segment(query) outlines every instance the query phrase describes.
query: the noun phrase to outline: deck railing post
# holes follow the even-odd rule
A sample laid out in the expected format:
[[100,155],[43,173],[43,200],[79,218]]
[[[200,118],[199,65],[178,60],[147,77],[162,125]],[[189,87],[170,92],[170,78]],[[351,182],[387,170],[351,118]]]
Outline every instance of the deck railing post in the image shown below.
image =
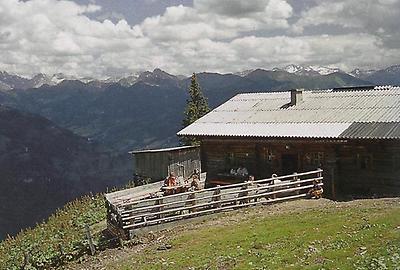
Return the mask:
[[92,256],[95,255],[95,247],[93,243],[93,239],[91,234],[89,226],[86,223],[85,228],[86,236],[87,238],[90,250]]
[[[274,179],[272,181],[272,185],[276,184],[275,183],[275,179],[273,178],[277,178],[277,175],[275,174],[273,174],[271,178]],[[272,199],[276,199],[276,194],[275,192],[272,196]],[[277,189],[273,187],[272,189],[271,187],[271,191],[273,192]]]
[[242,186],[241,191],[238,195],[239,203],[240,204],[245,204],[249,202],[249,199],[248,198],[240,199],[240,197],[247,197],[249,193],[248,190],[249,184],[250,183],[246,181],[244,185]]
[[[293,178],[293,182],[297,182],[299,179],[297,172],[295,172]],[[294,192],[296,193],[294,194],[298,195],[300,192],[300,190],[298,190]],[[298,187],[301,185],[299,184],[295,184],[294,187]]]
[[318,170],[317,175],[318,178],[322,177],[322,169],[320,168],[318,168],[319,172]]
[[[188,195],[187,199],[191,201],[188,202],[188,205],[193,206],[197,205],[196,204],[196,193],[194,193],[193,191]],[[196,209],[194,206],[193,208],[190,208],[189,212],[192,213],[190,212],[195,212],[196,210]]]
[[221,201],[221,191],[220,186],[216,186],[219,187],[214,191],[212,199],[212,201],[218,202],[212,206],[214,207],[212,208],[220,208],[221,206],[220,199]]
[[[162,205],[163,203],[163,199],[161,198],[159,198],[156,202],[157,205]],[[160,212],[164,210],[164,208],[165,207],[161,206],[157,208],[156,207],[156,211]],[[160,214],[156,216],[158,217],[156,218],[160,219],[164,218],[164,214]]]

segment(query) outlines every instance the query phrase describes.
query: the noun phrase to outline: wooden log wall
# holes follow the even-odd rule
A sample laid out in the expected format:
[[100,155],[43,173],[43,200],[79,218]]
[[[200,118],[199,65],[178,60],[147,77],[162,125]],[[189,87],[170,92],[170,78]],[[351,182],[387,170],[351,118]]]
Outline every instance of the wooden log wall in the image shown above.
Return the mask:
[[202,141],[202,165],[211,177],[217,173],[228,172],[232,168],[241,165],[245,166],[251,174],[255,175],[258,179],[269,177],[273,174],[284,175],[285,171],[283,167],[282,160],[282,155],[291,155],[295,157],[298,171],[307,171],[314,170],[324,165],[326,159],[331,159],[334,154],[334,146],[329,142],[314,143],[309,141],[293,141],[277,140],[273,141],[263,140],[253,140],[249,139],[245,140],[221,140],[206,140]]
[[292,173],[285,170],[284,157],[289,157],[296,160],[296,172],[302,172],[320,168],[324,168],[325,188],[327,196],[336,199],[337,195],[348,194],[358,196],[362,196],[400,194],[400,140],[394,140],[276,140],[221,138],[217,139],[211,138],[202,138],[202,165],[208,173],[207,180],[211,179],[219,173],[227,173],[233,166],[242,165],[258,179],[269,177],[273,174],[281,175]]
[[351,194],[368,195],[378,195],[376,196],[395,194],[400,194],[400,142],[393,140],[384,141],[372,140],[366,141],[354,141],[346,145],[343,145],[337,148],[338,156],[337,168],[338,176],[338,184],[342,192]]

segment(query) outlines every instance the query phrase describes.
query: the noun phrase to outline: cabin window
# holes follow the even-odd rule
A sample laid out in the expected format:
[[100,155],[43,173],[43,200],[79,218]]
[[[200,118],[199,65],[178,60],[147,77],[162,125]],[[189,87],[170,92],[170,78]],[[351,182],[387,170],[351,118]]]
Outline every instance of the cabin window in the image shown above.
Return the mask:
[[253,153],[242,151],[244,152],[228,152],[225,156],[224,164],[224,168],[225,172],[230,172],[231,169],[236,169],[240,166],[242,166],[248,169],[248,170],[253,168],[252,159],[253,161],[255,157]]
[[311,153],[306,153],[304,156],[304,161],[306,165],[308,165],[318,167],[322,166],[324,159],[324,153],[322,152],[313,152]]
[[228,153],[225,160],[225,170],[227,171],[231,168],[236,166],[237,164],[236,160],[235,155],[234,153]]
[[316,152],[315,154],[314,152],[313,159],[313,165],[320,167],[322,166],[324,157],[324,153],[322,152]]
[[360,169],[372,169],[372,155],[362,154],[357,154],[357,167]]
[[272,163],[275,158],[275,156],[271,149],[269,149],[268,148],[267,153],[266,159],[268,163]]

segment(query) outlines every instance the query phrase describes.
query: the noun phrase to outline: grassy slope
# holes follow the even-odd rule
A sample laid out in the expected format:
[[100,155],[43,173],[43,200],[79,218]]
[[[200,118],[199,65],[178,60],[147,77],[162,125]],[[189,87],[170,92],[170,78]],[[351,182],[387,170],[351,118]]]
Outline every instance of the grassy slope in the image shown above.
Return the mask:
[[[41,269],[44,267],[61,265],[68,261],[79,259],[84,254],[88,252],[88,247],[85,234],[85,225],[91,225],[96,224],[105,219],[104,198],[100,195],[94,197],[86,196],[69,203],[50,217],[47,222],[40,223],[34,228],[23,231],[15,237],[9,237],[0,243],[0,269],[22,269],[25,254],[29,254],[29,261],[24,269]],[[95,233],[94,239],[97,244],[100,240],[100,235]]]
[[[303,200],[246,209],[213,215],[191,220],[173,228],[154,233],[151,242],[121,249],[110,249],[99,253],[93,257],[86,255],[88,248],[83,229],[85,224],[92,225],[92,231],[102,230],[104,224],[99,222],[104,220],[105,216],[102,196],[93,198],[85,197],[69,204],[55,214],[45,223],[39,224],[36,228],[22,232],[17,237],[8,239],[0,243],[0,269],[19,269],[23,264],[24,253],[29,253],[30,257],[27,269],[42,269],[44,265],[60,266],[66,263],[62,268],[75,269],[255,269],[400,269],[400,199],[372,200],[355,201],[344,203],[335,203],[328,200]],[[95,243],[104,242],[99,234],[95,234]],[[158,250],[160,246],[172,245],[170,250]],[[60,246],[63,250],[61,255]]]
[[[245,210],[219,217],[226,222],[217,222],[217,224],[202,224],[197,230],[186,230],[170,239],[171,249],[162,251],[157,250],[157,246],[150,246],[142,252],[119,261],[108,265],[108,269],[400,269],[400,201],[380,201],[367,200],[358,202],[322,205],[320,209],[314,207],[306,211],[297,210],[271,215],[265,215],[265,210]],[[242,217],[235,221],[237,215]]]

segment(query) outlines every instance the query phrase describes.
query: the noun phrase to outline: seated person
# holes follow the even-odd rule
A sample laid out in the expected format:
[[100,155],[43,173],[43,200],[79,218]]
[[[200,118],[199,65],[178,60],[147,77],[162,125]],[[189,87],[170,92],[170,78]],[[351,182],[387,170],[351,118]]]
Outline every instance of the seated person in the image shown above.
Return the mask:
[[193,173],[189,176],[189,180],[190,179],[194,177],[200,178],[200,173],[199,169],[194,169]]
[[194,171],[186,181],[185,179],[185,185],[188,185],[189,189],[194,190],[199,190],[200,188],[200,171],[197,169],[194,170]]
[[248,180],[250,182],[251,182],[255,181],[255,177],[253,175],[249,175]]
[[307,195],[308,195],[309,198],[313,198],[317,199],[321,198],[323,193],[323,190],[322,186],[320,186],[318,181],[314,181],[313,184],[313,188],[309,190]]
[[190,189],[191,188],[194,190],[200,190],[200,180],[197,174],[196,174],[192,176],[192,180],[190,185]]
[[177,177],[176,177],[174,172],[170,172],[169,177],[166,178],[164,182],[164,186],[169,187],[171,187],[176,186],[177,182]]
[[237,170],[233,168],[230,170],[230,174],[233,175],[237,175]]

